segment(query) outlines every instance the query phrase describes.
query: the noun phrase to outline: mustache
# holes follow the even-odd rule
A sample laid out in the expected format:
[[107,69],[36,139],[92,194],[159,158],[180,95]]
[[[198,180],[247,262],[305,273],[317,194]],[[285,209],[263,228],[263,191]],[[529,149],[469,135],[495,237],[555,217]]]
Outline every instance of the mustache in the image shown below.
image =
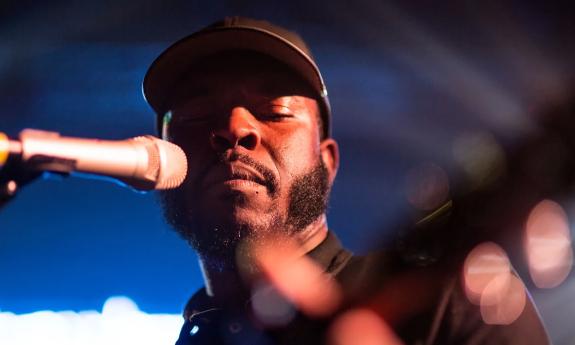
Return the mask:
[[250,167],[256,171],[263,176],[264,180],[263,182],[268,191],[269,195],[274,195],[277,191],[279,187],[279,183],[276,177],[271,170],[255,160],[248,155],[236,152],[232,152],[228,154],[222,153],[218,158],[218,162],[222,164],[230,164],[233,162],[240,162]]

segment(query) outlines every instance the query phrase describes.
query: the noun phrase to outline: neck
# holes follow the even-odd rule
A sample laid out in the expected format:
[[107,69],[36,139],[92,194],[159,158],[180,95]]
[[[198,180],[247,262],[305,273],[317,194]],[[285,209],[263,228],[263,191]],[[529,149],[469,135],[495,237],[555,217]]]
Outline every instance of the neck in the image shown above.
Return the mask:
[[[233,304],[242,303],[250,297],[250,292],[253,286],[259,279],[256,266],[253,262],[249,255],[237,255],[232,252],[229,258],[200,257],[200,263],[205,283],[207,294],[212,297],[220,303],[227,304]],[[309,225],[304,229],[294,234],[293,239],[298,243],[301,250],[301,256],[315,248],[327,237],[328,229],[325,215],[321,215],[316,221]]]

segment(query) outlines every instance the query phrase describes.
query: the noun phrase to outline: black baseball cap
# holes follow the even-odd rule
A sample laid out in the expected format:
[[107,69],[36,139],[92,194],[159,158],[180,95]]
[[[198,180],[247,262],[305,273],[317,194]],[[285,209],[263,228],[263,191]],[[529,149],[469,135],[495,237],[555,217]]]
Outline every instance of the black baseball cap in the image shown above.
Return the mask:
[[309,49],[301,37],[296,33],[265,21],[242,17],[227,17],[222,20],[212,24],[180,40],[168,47],[150,66],[143,81],[143,93],[146,100],[157,114],[157,123],[158,129],[161,134],[164,114],[169,111],[167,101],[175,86],[185,77],[189,77],[188,73],[193,65],[204,58],[220,53],[235,51],[251,51],[272,57],[288,66],[313,88],[316,94],[323,123],[323,137],[328,138],[331,132],[330,128],[331,110],[326,87],[318,67]]

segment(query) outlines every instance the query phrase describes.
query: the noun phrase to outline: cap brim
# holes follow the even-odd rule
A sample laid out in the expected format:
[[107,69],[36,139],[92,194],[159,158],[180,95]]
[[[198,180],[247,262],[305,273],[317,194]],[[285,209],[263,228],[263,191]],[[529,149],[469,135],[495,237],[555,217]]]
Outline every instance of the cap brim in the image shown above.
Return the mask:
[[191,66],[200,59],[220,52],[232,50],[249,50],[264,54],[283,62],[295,71],[317,91],[320,98],[327,97],[325,86],[318,68],[308,55],[288,41],[272,32],[257,28],[249,27],[234,26],[214,29],[206,31],[201,31],[186,37],[175,43],[167,49],[153,62],[144,79],[143,86],[143,93],[146,100],[158,114],[162,114],[169,110],[166,103],[169,95],[180,80],[185,77]]

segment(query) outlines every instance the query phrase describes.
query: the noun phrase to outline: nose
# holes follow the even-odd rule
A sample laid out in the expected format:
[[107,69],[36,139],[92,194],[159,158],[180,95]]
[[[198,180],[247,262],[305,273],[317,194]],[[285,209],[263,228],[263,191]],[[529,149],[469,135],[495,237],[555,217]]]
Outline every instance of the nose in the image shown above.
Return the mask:
[[210,137],[210,143],[212,148],[218,152],[222,152],[228,149],[240,146],[249,150],[254,150],[260,144],[261,138],[259,131],[257,127],[256,120],[249,110],[243,107],[234,107],[230,112],[229,116],[224,118],[213,131]]

